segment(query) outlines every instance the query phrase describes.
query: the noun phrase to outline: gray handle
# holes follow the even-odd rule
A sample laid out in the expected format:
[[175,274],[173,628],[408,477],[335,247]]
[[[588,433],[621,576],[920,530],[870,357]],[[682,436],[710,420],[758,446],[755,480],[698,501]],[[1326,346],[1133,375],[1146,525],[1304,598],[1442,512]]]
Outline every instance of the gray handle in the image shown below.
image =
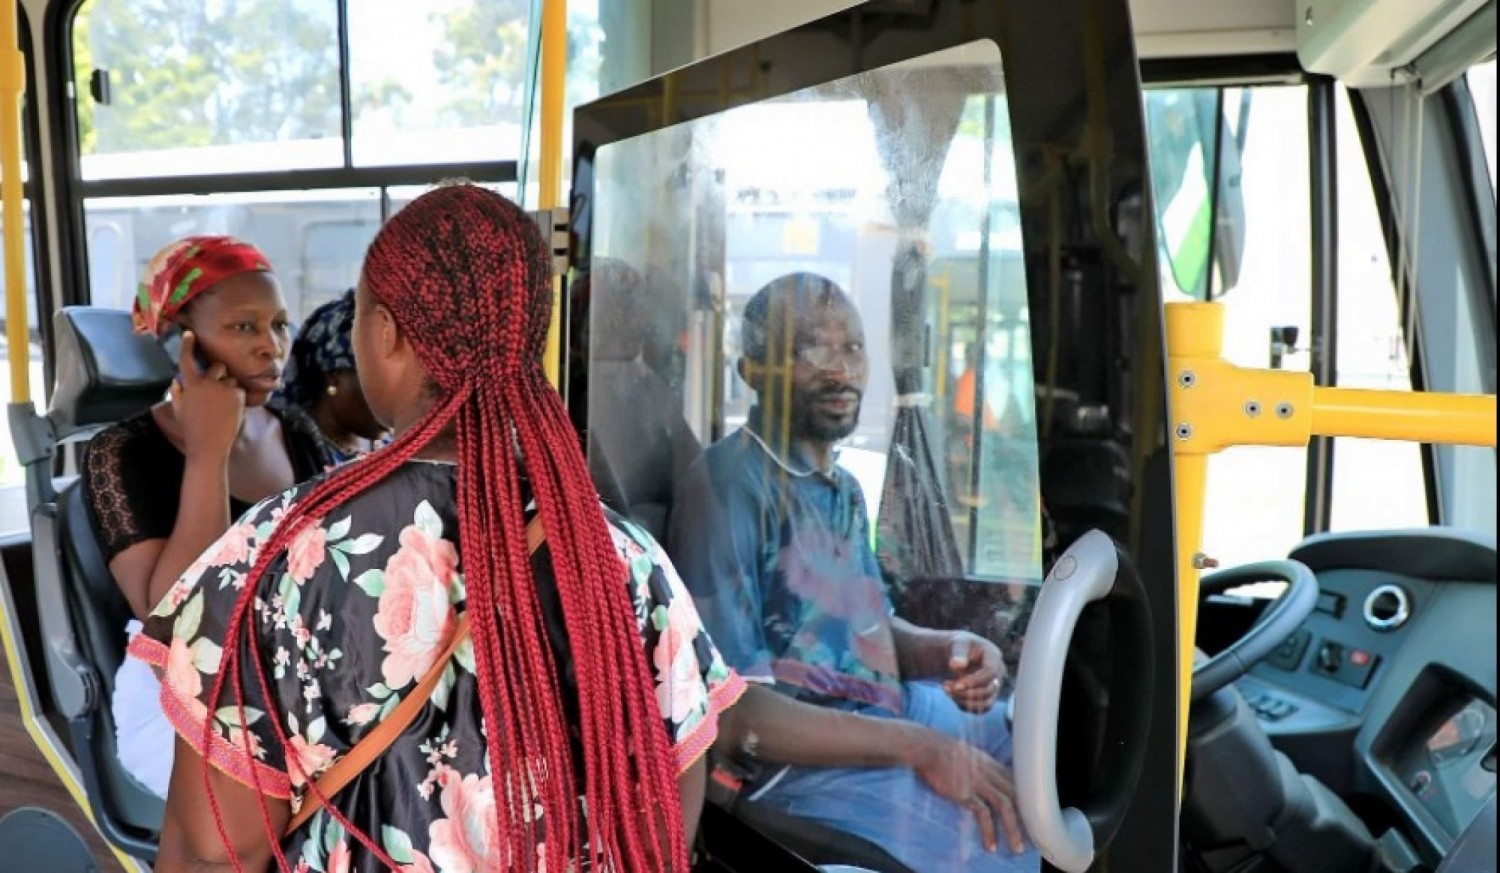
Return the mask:
[[1085,606],[1106,596],[1113,587],[1119,565],[1116,548],[1108,536],[1096,530],[1083,535],[1057,561],[1041,588],[1024,640],[1015,691],[1014,756],[1018,811],[1030,836],[1047,862],[1066,873],[1085,873],[1095,857],[1095,836],[1086,815],[1076,808],[1061,808],[1056,778],[1057,732],[1064,664],[1077,622]]

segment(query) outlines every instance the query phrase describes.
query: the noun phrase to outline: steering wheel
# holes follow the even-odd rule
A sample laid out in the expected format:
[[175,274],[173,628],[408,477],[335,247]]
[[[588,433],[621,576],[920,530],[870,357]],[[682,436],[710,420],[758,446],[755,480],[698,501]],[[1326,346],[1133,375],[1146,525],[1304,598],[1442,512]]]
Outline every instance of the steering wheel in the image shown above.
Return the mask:
[[1266,581],[1284,581],[1290,587],[1271,604],[1248,633],[1212,658],[1197,665],[1194,669],[1191,690],[1191,701],[1197,702],[1208,697],[1245,674],[1258,662],[1273,652],[1302,625],[1316,605],[1319,589],[1316,577],[1304,564],[1293,560],[1273,560],[1235,567],[1205,576],[1200,582],[1200,594],[1206,596],[1255,582]]

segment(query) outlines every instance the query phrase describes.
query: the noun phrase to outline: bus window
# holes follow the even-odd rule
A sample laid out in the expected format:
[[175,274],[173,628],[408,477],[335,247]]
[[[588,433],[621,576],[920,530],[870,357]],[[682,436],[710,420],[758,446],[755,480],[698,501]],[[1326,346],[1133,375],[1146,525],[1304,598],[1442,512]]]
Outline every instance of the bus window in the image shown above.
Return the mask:
[[249,240],[266,253],[276,271],[294,321],[332,295],[354,284],[366,248],[380,226],[380,190],[365,188],[231,194],[85,198],[83,205],[89,231],[90,295],[94,305],[128,309],[132,305],[136,284],[150,257],[170,241],[192,234],[228,234]]
[[253,5],[191,4],[185,6],[153,0],[85,0],[74,15],[72,34],[75,108],[79,134],[82,179],[114,179],[337,166],[342,160],[336,2],[332,0],[277,0]]
[[[306,223],[302,234],[301,251],[294,280],[301,297],[296,310],[299,315],[312,312],[316,307],[333,300],[345,290],[355,287],[359,278],[363,254],[372,240],[375,229],[367,217],[315,219]],[[357,257],[350,257],[351,253],[360,253]]]
[[[1352,113],[1348,92],[1339,86],[1336,99],[1338,255],[1336,378],[1339,386],[1401,391],[1412,391],[1409,336],[1402,319],[1364,147]],[[1421,445],[1413,442],[1340,438],[1334,439],[1330,529],[1334,531],[1415,528],[1430,524]]]
[[[1155,178],[1164,298],[1169,301],[1210,298],[1225,305],[1225,357],[1241,366],[1266,367],[1271,328],[1295,327],[1303,340],[1279,361],[1283,369],[1308,370],[1311,361],[1306,348],[1312,314],[1308,109],[1306,85],[1164,89],[1145,92],[1153,167],[1166,160],[1174,171]],[[1227,567],[1287,553],[1303,536],[1307,453],[1275,447],[1235,447],[1210,457],[1203,539],[1204,551]],[[1211,223],[1208,195],[1217,177],[1217,214]]]
[[432,0],[391,4],[382,0],[353,0],[349,4],[349,52],[354,164],[359,167],[517,158],[521,146],[529,0],[487,0],[461,4]]
[[1496,176],[1496,60],[1492,59],[1470,69],[1466,77],[1472,99],[1472,103],[1483,143],[1493,196],[1495,192]]

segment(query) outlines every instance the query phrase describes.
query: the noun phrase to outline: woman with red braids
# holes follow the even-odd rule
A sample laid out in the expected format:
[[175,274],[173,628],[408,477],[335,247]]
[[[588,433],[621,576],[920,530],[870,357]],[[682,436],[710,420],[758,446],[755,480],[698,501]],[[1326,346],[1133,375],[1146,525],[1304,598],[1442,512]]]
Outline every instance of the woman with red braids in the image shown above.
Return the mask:
[[650,537],[601,509],[562,402],[542,373],[542,355],[550,309],[550,253],[527,214],[494,193],[465,184],[439,187],[409,204],[384,227],[370,247],[356,299],[354,346],[357,369],[369,406],[396,436],[391,445],[253,509],[173,586],[130,651],[163,674],[163,705],[180,734],[157,871],[265,870],[454,873],[521,871],[652,873],[687,870],[687,847],[706,788],[702,754],[715,737],[718,715],[744,688],[707,638],[677,573]]

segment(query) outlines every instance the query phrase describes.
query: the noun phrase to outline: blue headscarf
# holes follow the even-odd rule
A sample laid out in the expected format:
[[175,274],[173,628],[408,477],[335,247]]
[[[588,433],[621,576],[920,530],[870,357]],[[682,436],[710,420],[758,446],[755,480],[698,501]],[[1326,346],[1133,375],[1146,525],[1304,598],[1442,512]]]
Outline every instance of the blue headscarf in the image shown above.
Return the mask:
[[307,318],[294,341],[284,376],[284,393],[287,400],[309,408],[326,388],[326,376],[338,370],[355,369],[351,337],[354,314],[354,292],[351,288],[338,298],[315,309]]

